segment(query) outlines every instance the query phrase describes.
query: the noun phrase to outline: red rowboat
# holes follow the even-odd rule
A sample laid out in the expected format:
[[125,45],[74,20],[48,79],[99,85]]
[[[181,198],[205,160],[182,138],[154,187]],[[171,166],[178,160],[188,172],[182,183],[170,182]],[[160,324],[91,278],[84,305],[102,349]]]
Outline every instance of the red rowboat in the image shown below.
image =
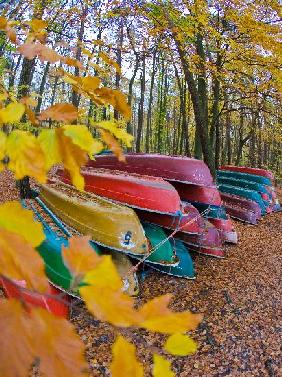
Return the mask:
[[234,228],[233,224],[231,220],[228,215],[228,219],[215,218],[211,218],[213,217],[208,218],[209,222],[215,226],[221,235],[223,240],[226,242],[231,243],[237,244],[238,240],[238,236],[237,233]]
[[234,218],[244,222],[249,223],[253,225],[256,225],[260,217],[257,214],[257,213],[251,211],[247,211],[243,209],[238,207],[225,205],[226,210],[229,215]]
[[259,220],[261,217],[261,209],[259,205],[259,204],[254,201],[238,196],[230,194],[225,193],[221,193],[222,201],[223,201],[223,205],[228,207],[229,206],[241,208],[241,209],[246,211],[247,212],[254,212],[258,218]]
[[212,187],[208,187],[191,184],[186,184],[179,182],[171,182],[176,189],[181,199],[186,201],[193,202],[198,202],[207,204],[216,205],[220,206],[222,201],[220,194],[216,186]]
[[9,298],[15,298],[21,300],[28,305],[36,307],[41,307],[54,314],[60,316],[67,318],[69,313],[69,308],[68,301],[69,299],[67,294],[62,294],[62,292],[56,288],[50,285],[49,292],[45,294],[42,294],[25,288],[26,284],[25,281],[12,281],[4,277],[0,277],[0,286],[2,286],[6,296]]
[[144,174],[151,176],[160,177],[172,181],[176,181],[206,186],[214,186],[213,179],[207,166],[203,161],[186,157],[159,155],[161,154],[125,154],[126,162],[119,162],[114,155],[105,155],[95,156],[96,160],[88,162],[87,166],[98,168],[108,168],[108,169],[124,171],[131,173]]
[[[112,171],[105,169],[82,168],[81,172],[85,180],[85,190],[129,206],[135,208],[139,208],[160,213],[171,214],[175,215],[180,213],[181,209],[181,204],[179,196],[177,192],[171,184],[160,178],[150,177],[134,174],[130,174],[118,171]],[[68,184],[71,183],[68,174],[61,169],[57,169],[54,177]]]
[[273,180],[274,178],[273,174],[271,171],[263,169],[258,168],[254,168],[242,166],[236,166],[226,165],[220,167],[220,170],[236,171],[237,172],[252,174],[266,177],[267,178]]
[[199,234],[191,234],[184,232],[180,232],[176,233],[175,238],[181,239],[185,243],[190,246],[188,248],[196,252],[207,256],[211,256],[219,258],[224,258],[225,256],[221,237],[217,229],[211,224],[207,221],[205,221],[205,229]]
[[139,218],[144,221],[155,224],[168,229],[175,230],[179,229],[179,230],[193,234],[201,233],[205,223],[198,211],[195,207],[188,203],[184,204],[182,211],[178,216],[173,216],[164,214],[160,214],[152,212],[140,210],[135,210]]

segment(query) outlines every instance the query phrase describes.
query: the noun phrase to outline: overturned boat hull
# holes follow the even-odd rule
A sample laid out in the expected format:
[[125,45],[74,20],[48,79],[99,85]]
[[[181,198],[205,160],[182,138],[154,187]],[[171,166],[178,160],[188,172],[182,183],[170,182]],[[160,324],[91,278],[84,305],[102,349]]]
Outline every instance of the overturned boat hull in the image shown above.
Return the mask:
[[195,279],[195,276],[196,277],[192,258],[191,257],[188,250],[182,242],[178,240],[171,240],[170,242],[173,247],[175,250],[176,256],[177,256],[179,260],[179,264],[176,266],[150,266],[153,268],[163,273],[177,277],[179,277],[189,279]]
[[197,202],[209,204],[219,206],[221,205],[221,197],[219,192],[216,186],[212,187],[208,187],[191,184],[187,184],[179,182],[172,182],[172,184],[175,188],[180,196],[181,200],[189,202]]
[[114,155],[101,155],[96,157],[94,161],[89,161],[87,165],[97,168],[104,168],[114,170],[126,171],[130,173],[144,174],[150,176],[160,177],[172,181],[176,181],[206,186],[213,186],[213,179],[207,166],[203,161],[186,157],[160,155],[160,154],[129,154],[125,154],[126,162],[119,162]]
[[269,178],[257,175],[245,173],[234,171],[222,170],[218,170],[216,174],[218,178],[230,178],[235,179],[252,182],[265,185],[266,186],[272,186],[272,182]]
[[255,175],[257,175],[268,178],[268,179],[273,180],[274,178],[273,174],[271,171],[264,169],[258,168],[254,168],[242,166],[240,166],[225,165],[220,167],[220,170],[234,171],[237,172],[250,174]]
[[40,198],[51,210],[55,214],[67,225],[75,229],[80,233],[84,235],[88,235],[98,244],[126,253],[136,255],[142,255],[147,253],[148,249],[147,241],[142,227],[134,211],[128,208],[108,201],[93,194],[81,192],[72,187],[59,182],[41,186]]
[[197,233],[201,232],[204,222],[199,213],[193,206],[188,203],[184,203],[182,212],[178,216],[174,216],[155,213],[147,211],[140,210],[136,210],[137,215],[142,221],[146,221],[150,223],[155,224],[168,229],[175,230],[181,230],[190,233]]
[[[62,255],[62,246],[68,247],[68,239],[72,234],[70,230],[49,210],[48,212],[44,211],[46,208],[44,204],[38,199],[25,201],[25,207],[31,209],[34,213],[36,220],[42,223],[46,239],[37,248],[37,250],[43,259],[45,264],[45,268],[46,274],[51,283],[60,288],[72,296],[79,297],[79,292],[72,289],[72,282],[73,278],[71,273],[65,264]],[[110,250],[105,251],[103,248],[103,254],[110,254],[115,265],[124,283],[124,291],[128,294],[134,296],[139,293],[138,281],[135,273],[130,271],[132,270],[133,266],[127,256]],[[93,249],[93,253],[101,254],[102,253],[96,244],[90,241],[90,245]]]
[[[180,210],[180,199],[178,194],[172,185],[161,178],[149,177],[117,171],[112,171],[105,169],[94,169],[90,168],[82,168],[81,171],[85,181],[85,190],[104,197],[129,206],[135,208],[139,208],[154,212],[170,214],[177,214]],[[57,169],[54,176],[60,179],[65,183],[71,184],[70,176],[61,169]]]
[[262,215],[266,215],[267,211],[268,204],[264,202],[261,196],[257,191],[240,188],[236,186],[221,184],[219,187],[220,192],[237,196],[253,201],[255,201],[259,206],[261,210]]

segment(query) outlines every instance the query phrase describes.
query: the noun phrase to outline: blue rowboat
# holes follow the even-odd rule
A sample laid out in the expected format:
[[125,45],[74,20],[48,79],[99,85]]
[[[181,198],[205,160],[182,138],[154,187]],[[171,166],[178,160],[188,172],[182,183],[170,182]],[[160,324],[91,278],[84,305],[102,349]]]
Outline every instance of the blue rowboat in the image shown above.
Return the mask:
[[233,186],[237,186],[243,188],[256,191],[262,194],[264,194],[265,199],[267,202],[267,197],[271,203],[272,197],[272,196],[269,190],[267,190],[266,185],[251,181],[240,179],[228,177],[218,177],[216,181],[220,184],[224,184]]
[[217,187],[219,187],[219,191],[225,193],[240,196],[250,200],[252,200],[258,203],[261,209],[262,215],[265,215],[268,204],[264,202],[261,196],[257,191],[241,188],[235,186],[223,184],[221,184]]
[[254,182],[265,185],[270,186],[272,186],[272,181],[268,178],[261,176],[253,174],[237,172],[233,171],[222,170],[218,170],[217,173],[217,177],[220,178],[231,178],[243,180],[247,181]]

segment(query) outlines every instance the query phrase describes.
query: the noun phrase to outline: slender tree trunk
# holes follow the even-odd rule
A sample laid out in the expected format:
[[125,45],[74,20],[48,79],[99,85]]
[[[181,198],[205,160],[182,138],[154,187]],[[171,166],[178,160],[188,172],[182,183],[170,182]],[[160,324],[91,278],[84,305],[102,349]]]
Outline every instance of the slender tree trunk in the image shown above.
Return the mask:
[[140,152],[141,148],[141,140],[144,122],[144,106],[145,90],[145,86],[146,82],[145,75],[146,65],[145,50],[144,50],[142,58],[142,72],[140,82],[140,90],[141,92],[139,105],[138,110],[138,124],[137,128],[136,147],[136,153]]
[[46,82],[50,67],[50,62],[47,62],[47,63],[44,70],[40,86],[39,90],[39,94],[38,101],[36,108],[36,113],[39,113],[41,109],[42,102],[42,98],[46,83]]
[[[83,40],[85,27],[85,21],[87,14],[88,10],[88,6],[85,6],[82,11],[80,26],[77,37],[77,47],[75,59],[76,58],[79,62],[81,58],[81,52],[82,52],[81,48],[81,44]],[[77,107],[79,106],[80,98],[79,94],[73,89],[72,93],[72,97],[71,100],[73,105]],[[74,73],[75,76],[79,76],[79,68],[75,66]]]
[[[120,19],[119,30],[119,40],[117,52],[117,62],[121,68],[122,60],[122,51],[124,35],[123,18]],[[121,77],[119,73],[117,72],[116,71],[115,85],[116,89],[119,89],[120,87],[120,79]],[[119,116],[118,112],[115,108],[114,110],[114,119],[118,120]]]
[[150,148],[150,143],[149,143],[151,135],[152,115],[153,94],[156,70],[156,62],[157,48],[155,48],[153,54],[153,58],[152,69],[150,87],[149,100],[147,118],[146,138],[145,141],[145,149],[146,153],[148,153]]
[[[133,73],[131,78],[129,82],[128,97],[128,103],[131,108],[132,106],[133,88],[134,83],[139,66],[139,58],[140,57],[136,56],[135,64]],[[133,132],[132,121],[128,121],[130,122],[127,122],[127,131],[129,134],[133,134]],[[130,150],[131,150],[131,148],[127,148]]]

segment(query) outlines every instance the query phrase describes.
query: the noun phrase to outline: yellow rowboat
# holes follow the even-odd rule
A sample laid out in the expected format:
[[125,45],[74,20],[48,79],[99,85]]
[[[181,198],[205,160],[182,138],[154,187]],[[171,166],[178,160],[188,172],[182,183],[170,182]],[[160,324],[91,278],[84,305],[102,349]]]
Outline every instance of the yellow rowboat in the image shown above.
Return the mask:
[[97,244],[120,251],[128,254],[140,256],[148,253],[148,243],[143,229],[135,212],[131,209],[111,202],[93,194],[79,191],[72,187],[66,184],[54,182],[47,185],[41,185],[40,198],[50,209],[55,214],[67,225],[75,229],[80,233],[84,235],[89,235]]

